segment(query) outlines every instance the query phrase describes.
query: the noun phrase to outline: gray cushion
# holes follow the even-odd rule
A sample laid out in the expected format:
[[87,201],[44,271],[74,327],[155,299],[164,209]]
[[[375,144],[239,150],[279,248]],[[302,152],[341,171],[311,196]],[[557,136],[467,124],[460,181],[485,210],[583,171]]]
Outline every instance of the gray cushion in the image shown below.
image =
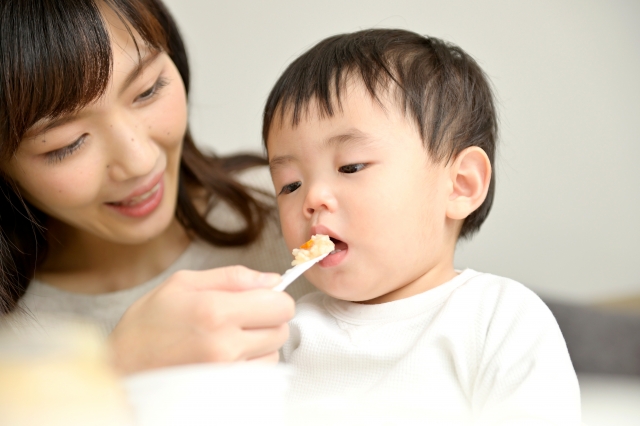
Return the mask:
[[609,309],[544,300],[556,318],[564,337],[574,366],[577,373],[591,373],[640,375],[640,315],[614,311]]

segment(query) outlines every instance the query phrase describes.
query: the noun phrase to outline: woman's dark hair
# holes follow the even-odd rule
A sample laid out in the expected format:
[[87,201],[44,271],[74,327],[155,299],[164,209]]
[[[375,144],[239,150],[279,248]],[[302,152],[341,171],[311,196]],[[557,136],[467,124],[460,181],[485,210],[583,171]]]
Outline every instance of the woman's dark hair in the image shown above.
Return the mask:
[[[287,113],[291,113],[293,127],[297,125],[313,101],[322,116],[332,117],[341,106],[341,96],[350,77],[359,78],[372,98],[384,106],[379,93],[397,94],[398,104],[417,126],[426,149],[434,160],[448,162],[469,146],[477,146],[484,149],[493,167],[497,140],[497,118],[490,83],[478,64],[459,47],[436,38],[424,36],[405,30],[389,29],[372,29],[333,36],[320,42],[298,58],[286,69],[273,88],[267,100],[264,112],[262,135],[266,147],[269,130],[277,118],[282,123]],[[482,205],[464,220],[459,238],[469,237],[478,230],[490,211],[495,191],[495,171],[494,167],[487,196]]]
[[[184,45],[175,23],[164,5],[158,0],[21,0],[0,2],[0,165],[10,162],[27,130],[42,118],[54,118],[71,113],[99,98],[106,89],[112,70],[111,42],[99,5],[112,9],[132,35],[136,31],[148,48],[167,52],[177,67],[188,92],[189,86],[189,68]],[[251,155],[241,155],[225,158],[202,154],[186,131],[181,161],[176,218],[192,234],[218,246],[235,246],[249,244],[260,235],[270,208],[254,198],[249,190],[230,176],[231,172],[267,162],[263,158]],[[0,310],[0,314],[13,310],[33,277],[37,266],[45,259],[48,245],[46,232],[47,216],[22,198],[18,186],[0,170]],[[245,219],[246,227],[231,233],[212,226],[194,204],[192,195],[195,188],[204,189],[208,199],[226,202]]]

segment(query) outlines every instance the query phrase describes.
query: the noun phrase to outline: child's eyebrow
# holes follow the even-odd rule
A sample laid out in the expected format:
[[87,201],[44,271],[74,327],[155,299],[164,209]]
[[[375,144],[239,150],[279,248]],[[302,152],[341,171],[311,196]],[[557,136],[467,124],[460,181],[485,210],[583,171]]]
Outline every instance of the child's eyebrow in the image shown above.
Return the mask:
[[290,155],[285,155],[281,156],[273,157],[273,158],[269,160],[269,168],[271,173],[272,173],[283,166],[290,162],[294,160],[294,156]]
[[353,144],[360,145],[368,145],[374,142],[375,138],[371,135],[367,133],[363,132],[356,128],[352,128],[341,134],[331,137],[323,143],[328,146],[345,145],[349,145]]
[[[362,145],[364,146],[373,144],[377,141],[372,135],[361,131],[355,128],[351,128],[345,132],[331,137],[323,141],[322,144],[327,147],[342,145]],[[291,162],[296,160],[295,156],[291,155],[283,155],[281,156],[276,156],[269,160],[269,166],[271,173]]]

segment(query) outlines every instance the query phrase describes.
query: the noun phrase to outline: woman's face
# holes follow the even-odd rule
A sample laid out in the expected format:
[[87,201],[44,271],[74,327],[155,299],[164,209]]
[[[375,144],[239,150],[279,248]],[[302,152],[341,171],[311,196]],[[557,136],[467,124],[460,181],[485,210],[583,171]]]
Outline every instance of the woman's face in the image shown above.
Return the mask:
[[145,50],[145,43],[139,42],[141,60],[131,38],[122,25],[111,25],[113,61],[112,77],[103,96],[74,114],[55,120],[46,120],[36,123],[24,138],[14,158],[3,168],[17,182],[24,197],[31,203],[55,219],[78,230],[87,232],[107,241],[128,244],[135,244],[147,241],[161,234],[173,220],[176,204],[179,167],[182,144],[187,124],[187,108],[185,87],[176,67],[166,53]]

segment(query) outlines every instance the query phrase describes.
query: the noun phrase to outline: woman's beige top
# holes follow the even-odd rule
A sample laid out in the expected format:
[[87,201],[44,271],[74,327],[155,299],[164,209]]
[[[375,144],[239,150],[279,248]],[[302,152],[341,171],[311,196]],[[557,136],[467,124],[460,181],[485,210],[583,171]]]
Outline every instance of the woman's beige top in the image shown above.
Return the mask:
[[[68,319],[94,322],[105,336],[110,333],[129,306],[143,295],[153,289],[175,272],[181,270],[202,270],[232,265],[243,265],[259,271],[282,273],[290,267],[291,255],[285,246],[277,219],[274,217],[269,223],[259,240],[250,246],[233,248],[223,247],[216,247],[201,240],[194,240],[177,260],[161,274],[146,282],[131,288],[115,292],[95,295],[74,293],[58,289],[36,279],[31,282],[25,295],[19,303],[24,313],[16,316],[17,326],[34,326],[38,329],[46,330],[51,322],[57,319]],[[237,176],[240,181],[251,187],[273,192],[272,184],[266,166],[248,170]],[[241,226],[241,222],[227,205],[220,203],[211,212],[208,217],[210,223],[230,229]],[[296,299],[313,288],[302,276],[286,290]]]

